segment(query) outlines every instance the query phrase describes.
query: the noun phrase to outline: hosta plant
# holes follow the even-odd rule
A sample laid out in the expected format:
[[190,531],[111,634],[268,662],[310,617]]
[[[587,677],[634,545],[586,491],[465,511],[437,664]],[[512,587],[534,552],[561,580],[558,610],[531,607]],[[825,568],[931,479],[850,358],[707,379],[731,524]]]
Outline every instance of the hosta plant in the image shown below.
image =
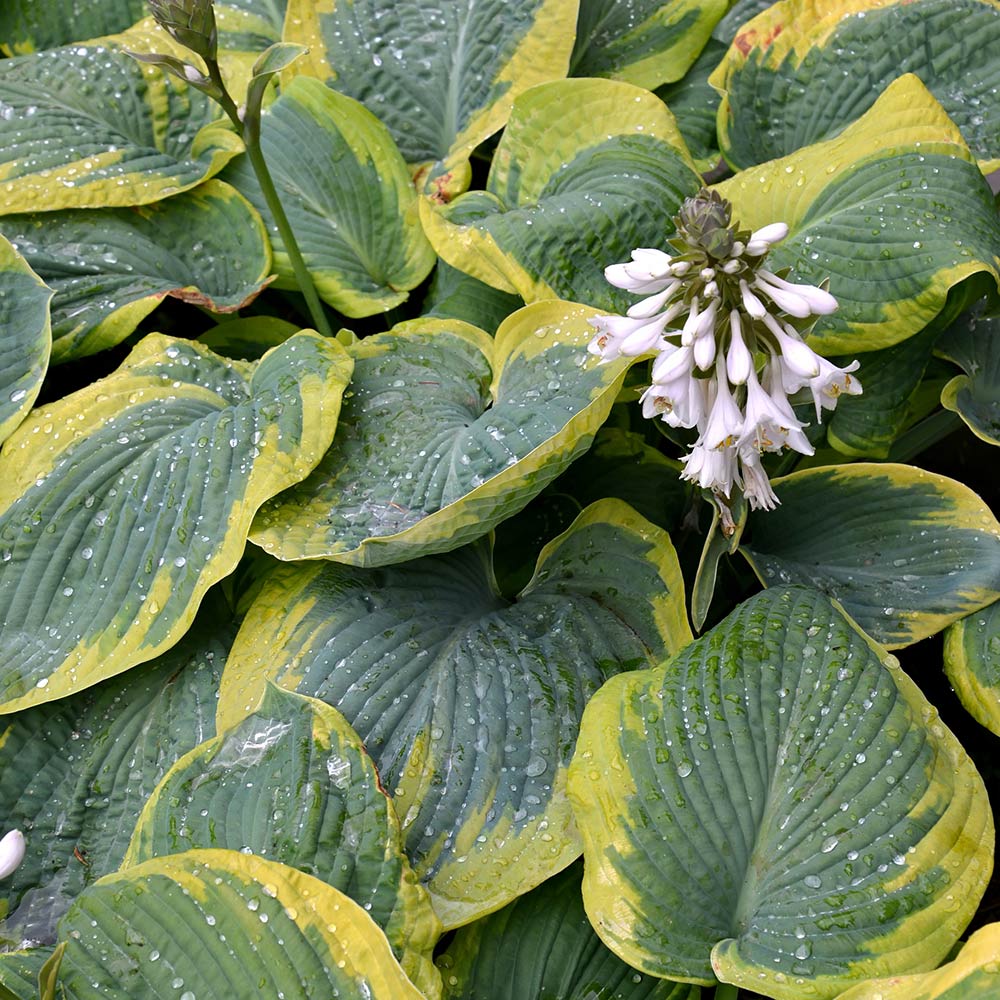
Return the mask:
[[1000,706],[1000,349],[1000,224],[994,192],[1000,156],[1000,4],[995,0],[251,0],[6,0],[0,15],[0,997],[27,998],[331,998],[463,1000],[962,1000],[1000,996],[1000,895],[992,879]]

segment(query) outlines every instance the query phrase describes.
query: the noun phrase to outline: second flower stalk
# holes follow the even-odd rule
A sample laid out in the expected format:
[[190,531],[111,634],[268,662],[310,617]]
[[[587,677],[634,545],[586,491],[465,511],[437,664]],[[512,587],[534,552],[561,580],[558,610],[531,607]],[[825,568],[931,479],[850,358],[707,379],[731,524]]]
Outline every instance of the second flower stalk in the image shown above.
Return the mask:
[[837,301],[825,288],[791,282],[763,266],[772,246],[787,237],[788,227],[779,221],[751,233],[731,226],[731,206],[715,192],[704,191],[684,202],[675,221],[678,233],[670,242],[674,255],[658,249],[634,249],[631,261],[609,266],[604,274],[611,285],[645,296],[621,316],[596,317],[590,321],[597,331],[588,349],[603,359],[657,353],[652,368],[652,383],[641,396],[643,416],[662,419],[672,427],[697,428],[700,436],[685,458],[683,476],[728,501],[736,484],[754,509],[773,509],[778,502],[761,462],[762,454],[788,448],[808,456],[814,451],[787,397],[808,388],[820,420],[824,409],[834,409],[841,394],[858,394],[863,390],[855,375],[857,360],[841,369],[814,352],[802,338],[818,317],[836,311]]

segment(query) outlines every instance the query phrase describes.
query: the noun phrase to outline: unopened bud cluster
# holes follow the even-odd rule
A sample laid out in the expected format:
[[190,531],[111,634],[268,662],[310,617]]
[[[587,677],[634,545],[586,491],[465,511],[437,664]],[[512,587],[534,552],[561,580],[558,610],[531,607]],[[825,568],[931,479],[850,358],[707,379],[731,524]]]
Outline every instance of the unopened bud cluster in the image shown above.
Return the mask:
[[605,276],[613,286],[646,296],[622,315],[592,318],[597,331],[588,349],[606,360],[655,352],[651,384],[641,398],[644,416],[659,417],[673,427],[698,428],[699,438],[684,459],[684,477],[728,500],[737,484],[753,508],[772,509],[778,501],[760,461],[762,454],[789,448],[808,456],[814,451],[787,397],[802,389],[810,390],[819,420],[823,409],[833,409],[841,393],[860,394],[862,385],[850,374],[858,368],[858,361],[840,369],[805,345],[803,335],[818,317],[836,311],[837,300],[823,288],[791,282],[763,266],[771,247],[786,237],[789,227],[778,221],[751,233],[731,226],[731,206],[714,192],[704,191],[684,202],[675,221],[678,234],[670,242],[673,254],[657,249],[635,249],[631,261],[606,267]]

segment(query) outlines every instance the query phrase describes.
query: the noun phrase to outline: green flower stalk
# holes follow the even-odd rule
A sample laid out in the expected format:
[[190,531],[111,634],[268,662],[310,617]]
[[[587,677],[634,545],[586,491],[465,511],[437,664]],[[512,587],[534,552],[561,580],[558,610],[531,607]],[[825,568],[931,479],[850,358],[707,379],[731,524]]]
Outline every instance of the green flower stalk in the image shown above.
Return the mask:
[[149,0],[150,10],[157,23],[182,45],[201,58],[207,71],[168,55],[129,53],[139,60],[160,66],[209,96],[219,104],[243,140],[246,152],[282,240],[300,290],[305,298],[314,326],[323,336],[332,337],[333,333],[262,153],[260,142],[261,109],[266,86],[274,75],[304,53],[305,49],[297,45],[278,43],[263,52],[254,65],[245,101],[239,108],[225,85],[217,57],[218,36],[212,0]]

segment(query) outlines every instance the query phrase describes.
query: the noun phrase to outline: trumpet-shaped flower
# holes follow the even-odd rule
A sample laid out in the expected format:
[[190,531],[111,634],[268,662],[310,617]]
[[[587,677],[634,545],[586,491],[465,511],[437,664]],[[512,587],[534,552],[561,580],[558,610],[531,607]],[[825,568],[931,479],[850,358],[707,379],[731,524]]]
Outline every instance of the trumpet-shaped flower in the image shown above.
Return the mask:
[[651,248],[634,249],[631,261],[606,268],[608,282],[645,297],[630,308],[626,317],[602,317],[591,320],[598,332],[588,348],[606,360],[655,352],[650,384],[641,397],[642,413],[676,428],[698,428],[698,439],[683,460],[682,477],[710,491],[727,504],[737,485],[753,509],[771,510],[778,502],[762,461],[763,454],[790,449],[809,456],[814,449],[787,396],[808,387],[820,420],[823,410],[834,409],[841,394],[860,394],[856,360],[842,369],[814,352],[804,340],[810,322],[837,309],[836,299],[824,288],[794,282],[764,266],[770,249],[788,235],[788,225],[777,221],[750,233],[731,224],[731,206],[712,191],[685,201],[676,220],[677,235],[669,241],[674,254]]

